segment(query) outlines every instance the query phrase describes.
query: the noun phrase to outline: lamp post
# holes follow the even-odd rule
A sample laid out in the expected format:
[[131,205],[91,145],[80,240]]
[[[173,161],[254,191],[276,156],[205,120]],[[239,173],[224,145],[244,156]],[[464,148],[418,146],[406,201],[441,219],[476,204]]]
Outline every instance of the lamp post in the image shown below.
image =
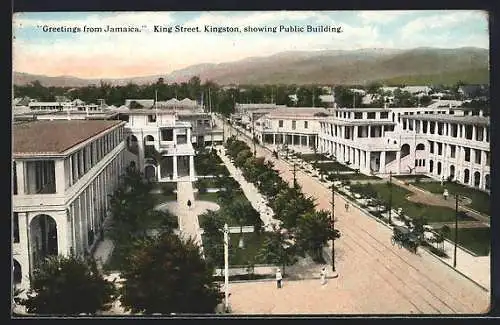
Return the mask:
[[390,171],[389,176],[389,185],[390,189],[389,194],[389,224],[392,224],[391,218],[392,208],[392,171]]
[[453,267],[456,268],[457,252],[458,233],[458,203],[459,195],[457,194],[455,194],[455,229],[454,252],[454,256]]
[[331,253],[332,257],[332,277],[334,278],[338,277],[338,273],[336,272],[335,263],[335,209],[334,211],[335,204],[334,199],[335,201],[335,185],[336,184],[332,183],[332,195],[331,210],[332,208],[331,217],[332,238],[332,249]]
[[225,277],[225,311],[228,312],[229,310],[229,300],[228,302],[229,294],[229,280],[228,269],[229,271],[228,262],[228,258],[229,236],[229,232],[227,223],[225,223],[224,226],[224,253],[225,273],[224,271]]

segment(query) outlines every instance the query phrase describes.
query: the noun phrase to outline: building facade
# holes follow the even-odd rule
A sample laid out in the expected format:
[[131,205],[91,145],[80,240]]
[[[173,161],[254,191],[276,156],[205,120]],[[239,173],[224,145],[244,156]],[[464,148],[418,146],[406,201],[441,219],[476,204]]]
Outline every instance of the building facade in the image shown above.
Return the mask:
[[100,120],[92,121],[32,121],[13,124],[13,215],[12,220],[13,264],[14,280],[15,284],[24,288],[29,286],[31,273],[45,257],[52,255],[66,255],[72,252],[79,257],[92,251],[102,231],[109,203],[108,194],[113,193],[126,164],[125,159],[124,122]]

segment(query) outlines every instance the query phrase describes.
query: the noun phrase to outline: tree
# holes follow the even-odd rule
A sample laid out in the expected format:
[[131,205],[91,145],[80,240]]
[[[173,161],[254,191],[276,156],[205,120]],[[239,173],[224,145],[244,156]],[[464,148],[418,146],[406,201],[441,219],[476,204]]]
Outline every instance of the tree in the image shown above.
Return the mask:
[[191,239],[183,243],[177,235],[166,234],[158,238],[143,240],[137,243],[136,247],[129,258],[127,266],[122,275],[125,280],[121,291],[122,295],[121,302],[124,307],[134,313],[140,312],[145,314],[160,313],[166,314],[175,313],[213,313],[216,306],[223,300],[218,284],[214,282],[213,269],[202,257],[198,246]]
[[271,232],[267,232],[268,236],[264,239],[263,244],[257,254],[256,258],[263,263],[269,263],[282,266],[283,275],[285,272],[285,266],[292,265],[297,261],[295,244],[292,241],[292,235],[284,229],[279,229],[277,226],[273,225],[273,229]]
[[302,248],[305,251],[310,253],[314,261],[319,262],[324,262],[322,254],[322,248],[326,245],[327,241],[333,237],[332,229],[330,225],[331,221],[329,212],[325,211],[313,211],[302,215],[299,219],[297,223],[296,241],[298,246]]
[[97,267],[95,260],[88,258],[86,260],[72,256],[67,257],[61,256],[50,256],[35,270],[30,289],[27,294],[28,298],[21,301],[29,313],[44,314],[71,315],[76,315],[81,313],[94,314],[100,310],[105,310],[111,307],[110,303],[114,300],[115,290],[114,284],[104,279]]

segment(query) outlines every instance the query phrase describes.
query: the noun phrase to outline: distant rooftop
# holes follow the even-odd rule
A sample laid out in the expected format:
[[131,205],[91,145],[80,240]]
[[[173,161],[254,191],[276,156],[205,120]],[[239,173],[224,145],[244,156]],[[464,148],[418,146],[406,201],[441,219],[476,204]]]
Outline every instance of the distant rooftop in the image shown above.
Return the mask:
[[414,120],[422,120],[444,122],[449,122],[463,124],[483,125],[488,126],[490,125],[490,118],[483,116],[472,116],[468,115],[464,116],[459,116],[447,114],[420,114],[418,115],[401,115],[401,118],[413,119]]
[[55,154],[61,154],[75,146],[107,130],[125,122],[113,120],[58,120],[54,121],[37,121],[22,123],[13,123],[13,156],[25,156]]

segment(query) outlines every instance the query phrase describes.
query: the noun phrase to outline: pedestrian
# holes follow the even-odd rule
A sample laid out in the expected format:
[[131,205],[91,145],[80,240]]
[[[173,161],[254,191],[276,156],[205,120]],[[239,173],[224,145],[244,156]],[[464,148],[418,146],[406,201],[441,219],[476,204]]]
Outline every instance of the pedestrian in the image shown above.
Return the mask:
[[445,187],[443,194],[444,199],[447,200],[447,199],[449,195],[448,191]]
[[277,287],[279,290],[282,286],[282,275],[279,268],[278,267],[276,274]]
[[192,201],[188,200],[187,203],[188,208],[191,208],[192,203],[190,202]]
[[326,267],[323,267],[320,273],[321,285],[325,285],[326,283]]
[[349,204],[347,201],[345,204],[345,210],[348,211],[349,209]]

